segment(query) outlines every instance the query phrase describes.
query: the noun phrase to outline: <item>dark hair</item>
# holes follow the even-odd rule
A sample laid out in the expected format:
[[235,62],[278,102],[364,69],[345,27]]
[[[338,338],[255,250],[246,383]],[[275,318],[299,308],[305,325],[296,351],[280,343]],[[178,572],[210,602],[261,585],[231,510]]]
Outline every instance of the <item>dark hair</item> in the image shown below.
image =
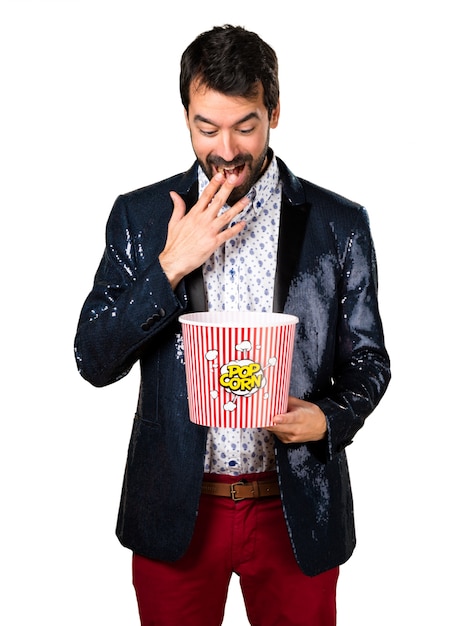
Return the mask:
[[279,96],[278,65],[277,57],[273,49],[256,34],[238,26],[225,25],[216,27],[198,36],[186,49],[181,57],[180,92],[183,105],[188,112],[190,87],[191,82],[196,79],[200,84],[225,95],[252,98],[257,95],[259,84],[262,83],[264,94],[264,104],[268,111],[269,117],[278,104]]

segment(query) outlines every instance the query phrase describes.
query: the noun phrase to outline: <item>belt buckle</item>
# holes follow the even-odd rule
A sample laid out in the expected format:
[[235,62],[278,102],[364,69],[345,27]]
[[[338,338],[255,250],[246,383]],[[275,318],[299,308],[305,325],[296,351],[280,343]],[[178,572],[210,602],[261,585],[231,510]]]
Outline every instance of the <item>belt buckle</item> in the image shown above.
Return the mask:
[[236,487],[240,486],[245,484],[244,481],[240,481],[235,483],[230,484],[230,494],[231,498],[234,502],[238,502],[243,500],[246,498],[242,497],[238,497],[236,494]]

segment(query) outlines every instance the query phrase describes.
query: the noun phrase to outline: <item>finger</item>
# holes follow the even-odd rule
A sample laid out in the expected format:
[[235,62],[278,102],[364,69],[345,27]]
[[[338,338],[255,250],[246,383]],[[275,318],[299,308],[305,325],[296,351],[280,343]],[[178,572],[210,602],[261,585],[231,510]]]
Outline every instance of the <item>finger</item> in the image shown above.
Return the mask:
[[[217,193],[220,189],[226,180],[224,174],[218,172],[209,182],[201,194],[195,208],[199,206],[201,210],[205,210],[213,201]],[[220,207],[225,203],[223,202]]]
[[226,203],[228,199],[238,180],[238,176],[234,174],[230,174],[226,179],[221,186],[215,195],[213,201],[219,202],[220,208]]
[[179,221],[184,215],[186,211],[186,206],[184,201],[179,194],[173,191],[170,191],[170,195],[173,202],[173,212],[171,216],[171,222]]
[[[242,198],[229,209],[223,213],[217,216],[217,220],[218,219],[222,229],[223,228],[231,223],[237,215],[243,211],[245,207],[249,204],[250,200],[246,196]],[[233,224],[232,227],[233,227],[237,224]]]
[[275,435],[282,443],[287,444],[292,443],[294,439],[292,435],[286,431],[284,431],[275,427],[267,427],[266,430],[267,430]]
[[245,221],[239,221],[229,228],[221,229],[217,237],[217,247],[221,246],[224,243],[230,239],[235,238],[238,233],[243,229],[246,223]]
[[[238,179],[237,175],[231,174],[226,179],[222,173],[217,173],[211,180],[201,195],[200,200],[202,210],[210,209],[212,213],[216,215],[219,211],[226,203]],[[235,214],[240,211],[234,211]]]
[[287,422],[287,416],[284,414],[278,414],[273,417],[273,426],[285,426]]

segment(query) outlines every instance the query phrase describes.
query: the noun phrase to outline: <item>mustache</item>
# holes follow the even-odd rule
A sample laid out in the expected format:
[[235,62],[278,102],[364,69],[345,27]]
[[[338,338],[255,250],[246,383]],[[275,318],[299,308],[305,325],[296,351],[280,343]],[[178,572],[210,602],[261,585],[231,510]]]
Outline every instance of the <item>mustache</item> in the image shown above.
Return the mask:
[[207,162],[217,168],[227,168],[239,167],[247,163],[252,161],[252,156],[249,154],[240,154],[235,157],[232,161],[228,162],[220,157],[216,156],[210,156],[207,158]]

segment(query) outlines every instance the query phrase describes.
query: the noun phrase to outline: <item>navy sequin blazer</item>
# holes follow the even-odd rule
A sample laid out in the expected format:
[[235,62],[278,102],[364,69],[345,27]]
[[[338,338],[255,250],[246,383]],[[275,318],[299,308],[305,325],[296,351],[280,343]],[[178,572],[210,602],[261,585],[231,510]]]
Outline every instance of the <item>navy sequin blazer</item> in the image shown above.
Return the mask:
[[[276,439],[276,457],[283,509],[292,545],[299,566],[308,575],[315,575],[347,561],[356,545],[352,497],[345,449],[383,396],[390,379],[390,366],[378,308],[376,260],[366,211],[359,205],[297,177],[278,159],[283,192],[273,310],[298,316],[290,394],[317,403],[327,416],[328,434],[323,442],[286,445]],[[185,312],[206,308],[201,269],[191,273],[173,291],[157,259],[164,246],[172,207],[169,191],[177,191],[191,208],[197,199],[197,163],[187,172],[119,197],[114,204],[106,229],[106,246],[92,289],[83,306],[75,340],[76,361],[81,375],[95,386],[105,386],[125,376],[137,360],[141,364],[141,385],[129,448],[117,524],[117,536],[123,545],[148,558],[172,561],[179,559],[188,548],[196,519],[202,482],[207,429],[189,421],[181,332],[178,317]]]

